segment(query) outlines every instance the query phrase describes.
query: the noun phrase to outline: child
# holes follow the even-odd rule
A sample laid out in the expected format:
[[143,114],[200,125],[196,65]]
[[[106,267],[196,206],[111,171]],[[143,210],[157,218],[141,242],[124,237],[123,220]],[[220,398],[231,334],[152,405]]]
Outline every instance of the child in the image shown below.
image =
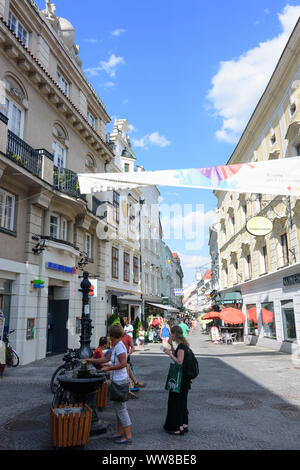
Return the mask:
[[[103,350],[107,349],[108,345],[108,342],[107,337],[101,337],[99,341],[99,345],[98,348],[96,348],[93,354],[93,359],[100,359],[104,358],[104,355]],[[101,369],[102,365],[103,364],[94,364],[94,365],[97,369]]]
[[145,331],[143,327],[144,326],[140,326],[138,334],[139,334],[138,339],[138,345],[136,349],[139,349],[139,346],[142,345],[142,349],[144,352],[145,335]]

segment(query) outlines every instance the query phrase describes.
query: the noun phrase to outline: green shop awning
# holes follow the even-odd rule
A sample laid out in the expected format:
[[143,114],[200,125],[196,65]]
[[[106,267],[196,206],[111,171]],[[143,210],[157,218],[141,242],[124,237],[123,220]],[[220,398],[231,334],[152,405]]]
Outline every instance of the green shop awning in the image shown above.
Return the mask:
[[243,301],[242,297],[241,292],[227,292],[225,293],[217,294],[215,301],[217,305],[235,304],[242,303]]

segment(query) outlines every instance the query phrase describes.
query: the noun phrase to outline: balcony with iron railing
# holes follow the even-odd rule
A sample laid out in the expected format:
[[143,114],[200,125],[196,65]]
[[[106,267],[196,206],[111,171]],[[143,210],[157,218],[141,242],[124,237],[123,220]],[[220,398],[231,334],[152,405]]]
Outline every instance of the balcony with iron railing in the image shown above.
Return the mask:
[[8,129],[7,150],[6,156],[17,164],[27,169],[28,171],[36,176],[41,177],[42,163],[42,156],[39,151],[34,149],[20,138]]
[[85,195],[80,194],[78,178],[77,174],[71,170],[64,168],[58,167],[54,165],[53,168],[53,184],[54,188],[64,193],[76,198],[80,198],[85,200]]
[[7,140],[7,147],[6,156],[15,163],[29,171],[32,174],[48,182],[57,190],[75,198],[86,200],[85,195],[80,194],[78,178],[76,173],[71,170],[53,165],[53,155],[43,149],[34,149],[15,134],[8,129]]

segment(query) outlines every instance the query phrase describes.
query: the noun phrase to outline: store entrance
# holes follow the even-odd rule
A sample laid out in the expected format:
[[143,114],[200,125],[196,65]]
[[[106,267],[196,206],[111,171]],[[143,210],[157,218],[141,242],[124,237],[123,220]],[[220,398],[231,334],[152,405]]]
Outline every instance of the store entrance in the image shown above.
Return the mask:
[[49,287],[48,304],[48,319],[47,342],[47,355],[56,354],[60,354],[65,352],[68,344],[68,335],[67,324],[69,312],[69,300],[56,299],[55,297],[57,293],[56,290],[60,287],[53,287]]

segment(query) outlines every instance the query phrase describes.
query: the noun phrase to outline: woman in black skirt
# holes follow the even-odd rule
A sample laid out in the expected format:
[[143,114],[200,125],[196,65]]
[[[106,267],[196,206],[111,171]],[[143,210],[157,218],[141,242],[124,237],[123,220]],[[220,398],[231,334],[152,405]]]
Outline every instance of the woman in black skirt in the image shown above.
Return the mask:
[[[183,371],[181,384],[180,393],[169,391],[168,408],[166,420],[163,428],[170,434],[177,435],[182,435],[188,431],[188,415],[187,402],[188,392],[190,388],[190,379],[187,378]],[[184,357],[190,345],[184,337],[182,329],[178,325],[171,328],[171,334],[168,342],[171,346],[171,350],[164,349],[165,354],[169,355],[174,362],[178,364],[183,364]],[[172,343],[174,341],[177,345],[176,351]]]

